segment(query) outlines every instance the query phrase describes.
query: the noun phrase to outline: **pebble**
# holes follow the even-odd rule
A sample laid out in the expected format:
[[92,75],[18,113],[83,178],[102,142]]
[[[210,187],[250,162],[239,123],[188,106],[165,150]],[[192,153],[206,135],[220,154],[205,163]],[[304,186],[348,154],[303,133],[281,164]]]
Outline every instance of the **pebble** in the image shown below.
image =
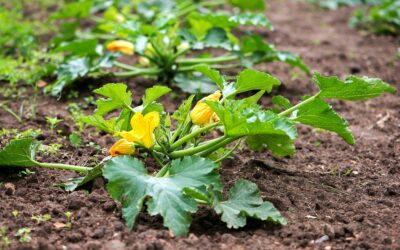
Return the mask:
[[5,190],[5,194],[8,195],[12,195],[14,194],[16,189],[15,190],[15,185],[12,183],[5,183],[4,186]]
[[102,206],[103,210],[107,212],[112,212],[116,207],[116,206],[115,202],[111,201],[107,201],[109,202],[105,202]]
[[108,242],[104,245],[104,249],[121,250],[127,249],[126,248],[126,247],[125,243],[124,243],[119,240],[112,240]]
[[75,232],[72,233],[68,235],[67,236],[67,240],[70,242],[74,243],[82,241],[83,237],[82,234]]
[[328,235],[325,235],[321,237],[316,240],[315,239],[315,244],[320,244],[324,242],[329,240],[330,239]]
[[91,236],[93,238],[98,239],[102,238],[105,234],[105,229],[103,228],[97,228],[93,233]]

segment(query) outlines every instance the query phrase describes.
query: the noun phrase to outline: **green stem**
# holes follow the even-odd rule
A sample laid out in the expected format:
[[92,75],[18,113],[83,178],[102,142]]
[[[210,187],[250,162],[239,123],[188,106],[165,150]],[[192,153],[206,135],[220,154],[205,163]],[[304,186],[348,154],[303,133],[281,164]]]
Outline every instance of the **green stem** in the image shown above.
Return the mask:
[[319,96],[320,92],[318,92],[318,93],[304,101],[303,101],[292,107],[278,114],[280,116],[285,116],[290,114],[301,107],[313,101]]
[[139,70],[139,68],[123,63],[116,61],[113,63],[114,65],[115,66],[123,69],[132,71]]
[[0,108],[1,108],[10,114],[20,123],[22,123],[22,119],[14,112],[6,105],[4,103],[0,103]]
[[70,170],[79,172],[86,173],[92,169],[92,168],[80,166],[70,165],[66,164],[50,163],[46,163],[36,162],[35,160],[35,164],[36,164],[40,167],[55,169],[59,169]]
[[180,64],[200,64],[204,63],[209,64],[225,62],[231,61],[239,59],[240,58],[236,55],[231,55],[227,54],[229,55],[224,55],[219,57],[209,58],[185,58],[177,59],[176,62]]
[[235,151],[237,149],[242,141],[243,140],[239,140],[237,144],[231,149],[222,156],[213,162],[217,163],[220,162],[224,160],[232,154],[234,150]]
[[155,176],[156,177],[162,177],[168,172],[169,168],[169,164],[170,166],[169,162],[168,164],[164,165],[160,170]]
[[217,150],[218,149],[240,138],[240,137],[230,137],[223,136],[226,138],[222,141],[220,141],[220,142],[213,145],[207,149],[203,150],[202,152],[200,151],[198,155],[202,157],[206,157]]
[[207,142],[196,147],[193,147],[191,148],[173,152],[170,155],[171,158],[178,158],[190,155],[194,155],[195,154],[203,151],[220,143],[226,139],[226,136],[224,136],[208,141]]
[[171,149],[174,150],[191,139],[196,137],[204,132],[205,132],[213,128],[214,128],[220,124],[220,122],[215,122],[217,123],[212,123],[208,125],[198,129],[195,131],[183,137],[171,145]]
[[188,116],[185,120],[185,122],[179,124],[178,128],[174,131],[172,136],[170,140],[170,143],[174,143],[175,141],[181,133],[185,126],[189,126],[187,125],[190,124],[190,121],[188,121]]
[[151,68],[141,69],[137,68],[136,70],[125,72],[117,72],[113,73],[114,76],[121,77],[130,77],[142,75],[157,75],[161,73],[162,73],[163,70],[159,68]]
[[[218,64],[208,65],[212,68],[217,69],[228,69],[237,67],[241,65],[240,63],[233,63],[231,64]],[[177,72],[186,72],[193,71],[196,66],[201,65],[203,64],[201,63],[197,64],[196,64],[188,66],[179,67],[177,70]]]
[[159,158],[154,151],[151,151],[151,154],[153,157],[161,167],[162,166],[164,165],[160,159]]

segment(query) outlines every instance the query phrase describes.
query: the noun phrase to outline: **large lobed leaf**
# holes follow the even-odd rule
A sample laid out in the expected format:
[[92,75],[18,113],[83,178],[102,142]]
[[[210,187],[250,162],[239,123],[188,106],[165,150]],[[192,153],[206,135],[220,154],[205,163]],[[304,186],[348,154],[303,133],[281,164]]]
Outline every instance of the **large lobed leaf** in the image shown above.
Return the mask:
[[149,198],[147,202],[148,211],[152,215],[161,215],[164,220],[164,225],[174,232],[177,235],[183,235],[187,234],[191,221],[190,213],[194,213],[197,209],[196,201],[182,192],[186,188],[196,188],[213,185],[219,191],[221,187],[219,176],[215,171],[217,165],[210,160],[194,156],[172,161],[169,174],[164,177],[156,177],[149,175],[142,162],[134,158],[126,156],[114,158],[108,162],[104,170],[104,175],[108,180],[108,190],[110,195],[116,200],[122,202],[122,212],[129,228],[132,228],[146,198]]
[[271,111],[262,110],[259,106],[254,104],[252,105],[244,100],[226,100],[224,105],[216,102],[207,102],[210,107],[214,110],[224,125],[225,134],[232,137],[239,136],[247,136],[247,142],[252,149],[260,149],[264,144],[275,154],[280,156],[293,154],[294,150],[293,142],[297,136],[297,132],[293,122],[285,117],[281,117]]
[[35,155],[37,148],[39,144],[34,144],[32,138],[26,138],[24,139],[17,139],[12,141],[5,147],[0,151],[0,167],[25,167],[36,166],[39,164],[35,160]]
[[124,107],[130,106],[132,101],[131,96],[132,95],[130,91],[127,91],[127,85],[120,83],[111,83],[105,85],[102,87],[95,90],[94,89],[94,93],[107,97],[107,99],[103,98],[96,101],[97,108],[95,112],[96,115],[103,115],[113,110]]
[[245,226],[246,224],[247,217],[250,217],[262,220],[267,220],[284,225],[287,223],[285,219],[273,205],[272,203],[263,201],[255,184],[246,180],[240,179],[235,184],[230,190],[229,195],[229,200],[221,202],[216,202],[214,206],[215,211],[219,214],[222,214],[221,220],[227,223],[228,228],[237,228]]
[[337,76],[329,77],[325,77],[316,72],[313,77],[313,81],[320,89],[319,98],[333,98],[343,100],[357,101],[358,100],[365,100],[376,97],[385,92],[390,93],[395,93],[397,89],[382,81],[381,79],[364,77],[348,76],[345,81],[340,80]]
[[[346,142],[350,144],[354,144],[354,138],[351,132],[348,128],[348,122],[334,111],[330,105],[319,98],[315,98],[312,102],[310,102],[303,106],[294,113],[293,120],[303,124],[309,125],[313,127],[319,128],[334,132],[341,136]],[[304,100],[306,100],[310,97],[305,97]]]

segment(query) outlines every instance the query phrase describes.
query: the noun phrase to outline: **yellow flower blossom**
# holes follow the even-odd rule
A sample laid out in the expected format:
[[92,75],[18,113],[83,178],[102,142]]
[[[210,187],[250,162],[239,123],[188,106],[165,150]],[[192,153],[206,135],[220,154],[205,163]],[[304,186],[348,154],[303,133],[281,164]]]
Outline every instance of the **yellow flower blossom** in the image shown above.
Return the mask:
[[115,40],[107,45],[107,50],[113,52],[120,52],[127,55],[133,55],[134,51],[134,46],[131,42],[123,40]]
[[120,139],[110,148],[109,152],[111,156],[126,155],[131,155],[135,153],[135,149],[134,144],[133,142],[130,142],[125,139]]
[[221,96],[221,91],[217,91],[212,94],[201,99],[195,106],[191,112],[190,115],[192,122],[197,125],[202,126],[206,125],[219,119],[217,115],[215,113],[204,101],[205,100],[215,101],[219,101],[219,100]]
[[131,124],[132,130],[130,131],[124,131],[116,133],[117,136],[120,136],[130,142],[134,142],[142,145],[147,148],[153,147],[155,143],[153,134],[155,129],[159,126],[160,120],[159,113],[154,111],[147,114],[143,116],[140,112],[135,113],[131,120]]

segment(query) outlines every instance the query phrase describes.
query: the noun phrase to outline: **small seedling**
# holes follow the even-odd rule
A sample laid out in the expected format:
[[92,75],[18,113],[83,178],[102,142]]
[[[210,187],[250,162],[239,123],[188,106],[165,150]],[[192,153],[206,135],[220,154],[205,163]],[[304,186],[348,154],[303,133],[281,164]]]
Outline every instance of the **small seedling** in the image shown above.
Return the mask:
[[11,242],[8,237],[7,235],[7,231],[8,231],[6,227],[5,226],[1,226],[3,227],[0,227],[0,240],[1,238],[0,245],[0,250],[3,248],[1,247],[7,248],[11,243]]
[[76,133],[73,133],[69,135],[69,140],[72,146],[76,148],[79,148],[81,145],[82,141],[80,135]]
[[68,211],[66,213],[65,211],[66,221],[65,227],[71,229],[72,227],[72,212]]
[[54,143],[53,143],[49,145],[40,145],[39,150],[41,152],[45,155],[52,155],[58,153],[58,152],[62,146],[62,144]]
[[15,208],[12,212],[12,215],[15,217],[13,218],[18,218],[20,214],[21,213],[17,210]]
[[55,117],[46,116],[46,121],[48,124],[51,131],[53,132],[56,127],[62,120],[63,119],[57,119],[59,118]]
[[20,172],[19,172],[18,176],[20,177],[27,176],[35,174],[35,172],[30,170],[28,168],[24,170],[23,170]]
[[50,221],[52,218],[50,214],[45,214],[41,215],[35,215],[30,218],[38,223],[43,222]]
[[28,228],[20,228],[15,235],[15,236],[19,238],[19,242],[23,243],[27,243],[31,241],[32,239],[30,234],[31,230]]

